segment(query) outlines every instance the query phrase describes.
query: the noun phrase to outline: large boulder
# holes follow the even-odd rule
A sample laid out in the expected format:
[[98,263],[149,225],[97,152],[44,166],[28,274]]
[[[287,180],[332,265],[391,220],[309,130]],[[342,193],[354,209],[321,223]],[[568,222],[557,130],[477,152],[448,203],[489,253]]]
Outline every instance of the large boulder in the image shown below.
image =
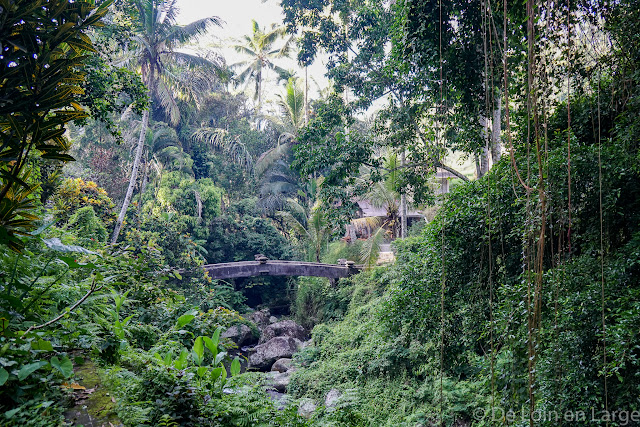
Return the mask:
[[238,347],[255,343],[257,340],[254,336],[252,330],[248,326],[243,324],[234,325],[225,330],[220,336],[223,338],[229,339],[238,345]]
[[292,359],[290,358],[281,358],[276,361],[271,368],[271,371],[284,372],[291,370]]
[[337,403],[341,396],[341,395],[340,391],[334,388],[330,390],[326,396],[325,401],[325,407],[328,409],[332,409],[336,407]]
[[283,358],[291,358],[292,356],[298,349],[302,342],[292,337],[275,337],[264,343],[258,345],[252,349],[248,359],[249,367],[261,370],[269,370],[276,360]]
[[298,415],[306,418],[310,418],[316,410],[317,406],[315,402],[311,399],[307,398],[300,399],[300,402],[298,408]]
[[275,337],[290,337],[298,340],[303,341],[306,336],[306,330],[302,326],[291,320],[285,320],[268,325],[262,330],[262,334],[260,338],[259,344],[265,343]]
[[291,373],[289,372],[269,372],[267,375],[267,384],[271,387],[280,392],[285,392],[288,385],[289,386]]
[[261,310],[253,312],[246,317],[255,324],[261,329],[269,324],[270,315],[270,311],[267,309],[263,309]]
[[288,395],[272,389],[267,389],[266,392],[270,399],[277,405],[277,409],[280,411],[284,410],[288,403],[289,399]]

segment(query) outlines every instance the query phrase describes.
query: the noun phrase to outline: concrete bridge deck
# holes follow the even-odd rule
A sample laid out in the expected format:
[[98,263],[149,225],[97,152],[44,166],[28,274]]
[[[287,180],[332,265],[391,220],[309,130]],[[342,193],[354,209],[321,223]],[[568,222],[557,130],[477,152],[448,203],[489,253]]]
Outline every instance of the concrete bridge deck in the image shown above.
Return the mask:
[[350,276],[358,273],[362,270],[362,266],[357,266],[351,263],[343,264],[329,264],[295,261],[267,260],[261,261],[245,261],[204,265],[203,267],[212,279],[226,279],[259,276],[305,276],[324,277],[336,280],[337,279]]

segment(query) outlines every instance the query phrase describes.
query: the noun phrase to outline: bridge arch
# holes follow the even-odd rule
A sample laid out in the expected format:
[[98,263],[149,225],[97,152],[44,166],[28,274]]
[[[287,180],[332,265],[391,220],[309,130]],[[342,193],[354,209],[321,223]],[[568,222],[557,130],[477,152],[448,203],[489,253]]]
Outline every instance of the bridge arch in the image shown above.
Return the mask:
[[262,259],[255,261],[246,261],[203,265],[203,267],[212,279],[225,279],[260,276],[304,276],[323,277],[335,280],[356,274],[361,271],[362,266],[357,266],[351,262],[336,265],[319,263],[295,261],[269,260]]

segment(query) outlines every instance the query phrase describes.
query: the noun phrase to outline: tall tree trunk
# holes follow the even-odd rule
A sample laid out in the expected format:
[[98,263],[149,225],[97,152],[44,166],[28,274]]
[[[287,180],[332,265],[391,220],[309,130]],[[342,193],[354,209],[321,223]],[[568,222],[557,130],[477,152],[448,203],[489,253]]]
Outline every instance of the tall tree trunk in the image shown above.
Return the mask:
[[501,125],[502,103],[502,98],[498,96],[493,114],[492,128],[491,151],[491,158],[493,165],[500,159],[502,151],[501,136]]
[[139,166],[144,146],[149,119],[149,111],[145,110],[143,114],[140,134],[137,148],[129,184],[126,195],[111,238],[111,245],[116,243],[124,221],[128,207],[130,203],[136,183]]
[[304,101],[305,117],[305,125],[307,125],[309,121],[309,117],[308,98],[308,66],[305,66],[305,97]]
[[141,212],[142,206],[143,196],[146,190],[146,187],[148,183],[148,160],[146,160],[144,164],[144,171],[143,178],[141,183],[141,187],[139,193],[139,198],[137,210],[137,221],[138,227],[140,224]]
[[261,66],[256,77],[257,86],[257,90],[258,106],[257,110],[258,116],[261,112],[262,104],[262,66]]
[[489,170],[489,151],[487,147],[483,147],[480,159],[481,176],[484,176]]
[[[403,192],[401,195],[400,205],[401,225],[401,238],[407,238],[407,205],[406,196]],[[404,148],[401,153],[401,167],[405,166],[406,159],[405,154]]]
[[483,146],[481,150],[480,157],[480,165],[478,174],[478,178],[480,178],[488,172],[489,168],[489,151],[488,147],[489,143],[488,120],[484,115],[479,118],[480,125],[482,126]]
[[194,188],[194,193],[196,201],[196,211],[198,219],[197,222],[200,223],[202,219],[202,214],[203,206],[201,196],[197,188],[195,190]]

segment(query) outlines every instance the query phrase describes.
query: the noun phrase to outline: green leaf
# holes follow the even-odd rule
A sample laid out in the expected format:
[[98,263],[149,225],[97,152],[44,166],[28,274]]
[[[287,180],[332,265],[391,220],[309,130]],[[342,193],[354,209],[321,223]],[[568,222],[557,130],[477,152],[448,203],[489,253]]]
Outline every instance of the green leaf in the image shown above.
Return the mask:
[[96,269],[97,267],[92,263],[91,262],[87,263],[78,263],[73,257],[63,256],[62,256],[57,257],[61,260],[65,263],[66,263],[69,268],[69,269],[88,268]]
[[49,364],[45,361],[38,361],[40,362],[36,362],[22,366],[20,370],[18,372],[18,379],[21,381],[28,377],[29,375],[38,369]]
[[41,339],[37,340],[39,341],[32,341],[31,343],[31,347],[33,350],[48,351],[53,351],[53,347],[51,343],[51,342]]
[[0,368],[0,386],[4,385],[8,379],[9,375],[9,374],[4,368]]
[[212,339],[215,345],[218,346],[219,342],[219,338],[222,331],[222,327],[218,327],[212,336]]
[[218,353],[218,349],[216,343],[214,343],[212,339],[208,337],[203,337],[203,340],[206,346],[213,355],[214,359],[216,357]]
[[220,369],[222,369],[220,377],[220,388],[221,388],[225,385],[227,377],[227,373],[226,369],[222,368]]
[[224,358],[227,354],[228,353],[224,351],[219,353],[215,356],[214,365],[215,366],[221,363]]
[[7,419],[10,419],[22,409],[22,408],[20,405],[19,407],[9,411],[5,412],[5,414],[4,414]]
[[189,352],[185,349],[183,349],[180,354],[177,360],[175,361],[174,366],[176,369],[181,370],[187,366],[187,359]]
[[178,273],[180,272],[174,270],[173,273],[173,274],[178,280],[182,280],[182,276]]
[[198,336],[195,341],[194,343],[193,350],[193,355],[194,361],[197,365],[201,365],[203,361],[204,357],[204,349],[203,338],[202,336]]
[[241,365],[239,359],[236,357],[232,362],[230,368],[230,370],[231,376],[235,376],[239,374],[241,370]]
[[[24,306],[21,299],[17,297],[12,295],[3,294],[1,295],[0,296],[0,300],[4,300],[8,302],[10,307],[16,309],[20,309]],[[3,319],[2,324],[2,326],[1,324],[3,330],[7,328],[3,326],[5,322]],[[8,328],[8,320],[6,323]]]
[[183,315],[178,318],[176,326],[177,328],[181,328],[186,325],[190,323],[195,317],[194,311],[191,311]]
[[127,317],[122,321],[122,325],[123,327],[129,324],[131,320],[135,315],[136,314],[133,314]]
[[44,224],[37,229],[29,233],[30,235],[35,236],[39,235],[53,225],[57,221],[51,221]]
[[204,377],[209,368],[207,367],[200,367],[197,369],[197,373],[200,378]]
[[43,239],[43,241],[47,247],[53,250],[64,252],[74,252],[87,254],[91,254],[101,256],[97,252],[91,251],[82,247],[74,245],[67,245],[63,244],[59,238],[51,238],[49,239]]
[[223,367],[220,367],[216,368],[211,371],[211,381],[215,383],[215,382],[222,373],[222,372],[224,369]]
[[51,152],[46,152],[41,155],[42,159],[57,160],[68,162],[75,161],[75,158],[67,154],[60,153],[53,151],[49,151]]
[[69,378],[73,373],[73,364],[67,356],[63,356],[61,360],[57,356],[51,357],[51,363],[52,367],[60,371],[65,378]]

